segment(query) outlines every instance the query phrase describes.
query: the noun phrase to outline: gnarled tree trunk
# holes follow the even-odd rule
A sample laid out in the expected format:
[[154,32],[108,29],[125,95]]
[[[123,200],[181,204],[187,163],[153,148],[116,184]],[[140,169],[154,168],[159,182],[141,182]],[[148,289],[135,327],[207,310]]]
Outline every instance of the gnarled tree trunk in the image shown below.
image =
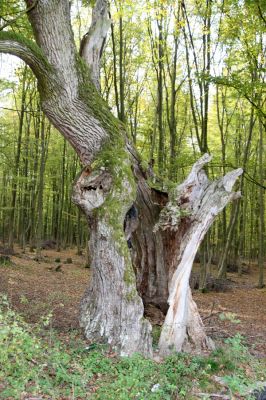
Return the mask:
[[107,342],[124,355],[140,352],[148,357],[152,354],[151,325],[143,316],[143,303],[154,302],[167,312],[167,299],[169,294],[169,307],[160,340],[160,354],[167,354],[173,349],[182,350],[190,337],[198,348],[210,343],[206,336],[195,304],[192,299],[188,284],[193,259],[199,244],[216,215],[235,195],[231,193],[232,185],[240,170],[216,182],[208,182],[202,168],[210,157],[206,155],[195,165],[186,181],[168,194],[150,188],[139,161],[122,125],[112,115],[108,107],[99,94],[98,69],[103,46],[109,25],[107,0],[96,0],[91,27],[84,39],[82,49],[78,53],[74,42],[70,18],[70,2],[66,0],[38,0],[35,4],[29,0],[25,3],[31,8],[28,14],[33,30],[35,43],[11,32],[0,32],[0,52],[12,53],[24,60],[32,69],[37,78],[43,110],[52,123],[71,144],[79,156],[84,168],[74,184],[73,199],[86,215],[90,231],[90,249],[92,261],[92,276],[81,306],[81,323],[89,340]]
[[[128,179],[127,173],[122,172],[121,167],[117,167],[117,173],[121,175],[118,182],[114,182],[115,178],[104,166],[92,171],[85,169],[81,174],[74,185],[73,200],[85,213],[91,230],[89,245],[89,250],[92,256],[91,266],[92,270],[92,276],[87,290],[81,304],[81,324],[84,328],[86,337],[95,341],[108,343],[123,355],[128,355],[137,351],[147,356],[151,356],[151,324],[143,318],[144,307],[136,289],[136,280],[123,230],[125,217],[135,198],[135,184]],[[128,169],[128,161],[124,160],[124,172]]]

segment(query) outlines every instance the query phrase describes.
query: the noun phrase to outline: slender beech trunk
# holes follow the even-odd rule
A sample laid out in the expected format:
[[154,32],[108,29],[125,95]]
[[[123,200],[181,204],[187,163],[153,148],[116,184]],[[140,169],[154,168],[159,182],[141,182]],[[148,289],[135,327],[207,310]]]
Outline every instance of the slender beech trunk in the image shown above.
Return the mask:
[[[164,48],[163,25],[163,7],[164,6],[160,5],[160,9],[157,18],[157,24],[158,34],[154,38],[151,21],[149,21],[148,29],[148,33],[150,38],[151,49],[152,53],[152,60],[156,73],[157,85],[156,102],[156,106],[154,122],[153,136],[152,137],[151,153],[153,156],[155,148],[157,132],[158,130],[158,137],[157,160],[159,173],[163,175],[165,150],[164,151],[165,143],[165,135],[163,123],[163,101],[164,91],[163,86],[164,64]],[[151,160],[154,158],[150,156]]]
[[[30,130],[31,116],[30,112],[27,116],[26,121],[25,144],[24,143],[25,150],[23,158],[24,160],[23,174],[25,181],[23,194],[22,209],[21,223],[20,234],[20,241],[23,251],[25,251],[25,246],[26,246],[28,230],[27,223],[29,213],[28,210],[30,197],[29,199],[29,183],[27,179],[28,175],[29,155]],[[29,109],[31,109],[31,100],[29,103]]]
[[66,140],[64,140],[63,145],[62,155],[61,174],[61,183],[59,201],[58,208],[57,229],[56,237],[57,247],[57,251],[60,251],[61,249],[62,228],[62,221],[63,209],[65,186],[65,173],[66,153]]
[[79,208],[77,212],[76,230],[76,241],[77,251],[77,255],[82,255],[81,240],[81,234],[80,236],[81,230],[81,212]]
[[163,117],[163,68],[164,62],[163,57],[164,59],[163,40],[163,18],[162,13],[157,21],[158,31],[158,79],[157,83],[158,97],[157,109],[158,121],[158,131],[159,135],[158,154],[158,168],[161,175],[164,168],[164,144],[165,140],[164,136]]
[[119,97],[120,101],[120,115],[119,117],[122,122],[126,122],[125,109],[125,84],[124,63],[124,51],[123,30],[123,20],[122,15],[119,19],[119,83],[120,93]]
[[[1,239],[4,246],[5,244],[5,243],[8,239],[6,235],[6,214],[4,211],[4,210],[7,206],[7,201],[6,190],[2,190],[1,193],[1,203],[2,207],[1,214],[1,219],[2,223],[1,230]],[[3,170],[3,175],[1,180],[3,184],[2,187],[3,188],[7,188],[8,184],[8,181],[5,170],[4,172]]]
[[117,59],[116,44],[115,40],[114,27],[113,23],[111,23],[111,36],[112,42],[113,60],[113,65],[114,83],[115,101],[117,112],[118,118],[120,118],[120,107],[119,96],[118,85],[117,80],[118,82],[117,75]]
[[151,131],[150,138],[150,157],[149,157],[152,161],[153,163],[154,157],[155,147],[157,135],[157,108],[155,107],[153,123],[153,127]]
[[[227,138],[228,126],[227,119],[225,122],[226,116],[226,106],[225,108],[226,94],[227,88],[225,88],[225,93],[223,93],[223,87],[221,90],[221,98],[222,108],[221,110],[219,99],[219,87],[217,84],[216,93],[216,101],[217,117],[220,134],[221,142],[221,152],[222,170],[223,174],[225,174],[226,168],[225,166],[226,162],[226,150]],[[222,234],[222,238],[221,242],[222,244],[222,248],[225,246],[226,242],[226,233],[227,223],[226,212],[225,208],[222,212],[222,228],[221,232]]]
[[12,182],[12,191],[11,206],[11,210],[9,220],[9,237],[8,244],[9,248],[13,250],[14,243],[15,219],[15,213],[16,205],[17,193],[19,174],[19,169],[21,153],[21,148],[23,128],[25,112],[26,94],[26,82],[27,66],[25,66],[23,71],[22,82],[21,102],[21,106],[19,114],[19,124],[17,142],[16,156],[15,157],[14,174]]
[[33,176],[31,184],[30,217],[30,249],[32,252],[36,244],[36,219],[37,197],[37,181],[39,162],[39,151],[40,129],[40,114],[41,112],[39,108],[39,103],[38,105],[36,114],[34,120],[34,144],[33,149],[34,155],[33,160],[34,158],[33,165]]
[[[223,252],[219,261],[218,270],[218,278],[226,278],[226,272],[227,266],[226,262],[233,238],[238,217],[240,208],[240,199],[234,205],[234,207],[232,211],[231,218],[228,228],[227,233],[227,239],[225,247]],[[251,112],[250,116],[249,125],[248,135],[244,151],[242,166],[244,171],[247,165],[249,153],[250,152],[251,140],[253,132],[255,122],[254,109],[251,105]],[[243,174],[240,180],[240,190],[242,193],[244,183],[244,179]]]
[[53,177],[52,184],[52,191],[53,195],[52,196],[52,224],[51,228],[52,234],[52,236],[55,240],[57,237],[58,219],[58,215],[59,195],[59,191],[57,185],[57,181],[56,177]]
[[264,131],[262,122],[259,119],[259,130],[260,134],[259,145],[259,177],[261,186],[259,188],[259,255],[258,259],[259,265],[259,276],[258,287],[263,289],[264,285],[264,271],[265,241],[265,226],[264,213],[265,209],[264,200],[264,189],[263,187],[265,169],[264,158],[264,143],[263,139]]
[[211,14],[212,0],[206,0],[206,7],[204,19],[203,50],[203,67],[202,71],[205,76],[202,84],[203,88],[203,92],[204,100],[203,98],[202,127],[201,144],[202,152],[205,153],[208,151],[208,122],[209,100],[209,80],[205,77],[209,77],[210,73],[211,59]]
[[39,187],[38,192],[37,211],[38,221],[37,219],[36,240],[36,255],[37,259],[41,259],[41,244],[43,232],[43,201],[44,183],[45,161],[45,119],[44,115],[42,115],[40,125],[41,123],[40,130],[41,152],[40,168],[39,173]]
[[[177,69],[177,59],[178,45],[179,37],[177,33],[174,36],[174,42],[173,59],[171,67],[168,62],[168,69],[170,77],[170,105],[169,103],[167,86],[165,88],[166,94],[167,116],[170,138],[170,159],[169,178],[174,180],[176,176],[175,164],[176,160],[176,155],[177,133],[177,123],[176,108],[177,104],[176,103],[178,90],[181,88],[183,81],[176,89]],[[178,25],[179,19],[179,11],[175,21]],[[164,85],[166,86],[166,81]]]

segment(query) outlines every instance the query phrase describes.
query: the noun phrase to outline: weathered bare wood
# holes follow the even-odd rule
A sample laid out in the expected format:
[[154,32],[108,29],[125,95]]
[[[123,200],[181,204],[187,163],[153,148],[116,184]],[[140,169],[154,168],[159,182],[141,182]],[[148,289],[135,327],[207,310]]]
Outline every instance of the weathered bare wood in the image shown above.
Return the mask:
[[[159,346],[161,355],[169,354],[172,350],[179,351],[193,348],[200,351],[203,348],[212,348],[214,343],[206,336],[202,322],[195,303],[194,303],[189,286],[189,279],[194,258],[200,243],[208,229],[217,215],[225,206],[230,201],[234,200],[240,196],[239,192],[232,192],[232,188],[238,176],[242,175],[242,169],[235,170],[218,180],[213,182],[209,181],[203,169],[204,165],[211,160],[211,156],[205,154],[193,167],[191,172],[186,180],[173,191],[172,195],[172,199],[166,206],[161,215],[158,226],[165,230],[168,229],[183,232],[180,248],[176,258],[175,270],[170,271],[170,275],[169,298],[168,299],[169,307],[163,327],[159,343]],[[187,225],[187,230],[182,229],[182,225]]]
[[100,62],[104,45],[106,40],[106,37],[111,25],[111,21],[109,15],[109,5],[107,0],[97,0],[92,12],[92,20],[90,28],[87,34],[83,38],[81,42],[80,51],[80,55],[86,62],[90,68],[91,72],[91,79],[99,91],[100,89]]

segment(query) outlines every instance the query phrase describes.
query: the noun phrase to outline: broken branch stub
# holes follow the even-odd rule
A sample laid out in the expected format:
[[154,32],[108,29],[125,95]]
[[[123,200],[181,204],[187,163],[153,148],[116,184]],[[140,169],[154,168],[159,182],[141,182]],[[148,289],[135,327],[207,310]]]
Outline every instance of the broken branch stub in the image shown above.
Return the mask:
[[88,218],[92,210],[100,207],[105,201],[107,196],[111,189],[113,179],[110,173],[103,168],[102,168],[93,172],[92,173],[89,167],[85,167],[77,178],[74,184],[72,196],[72,201],[80,207]]

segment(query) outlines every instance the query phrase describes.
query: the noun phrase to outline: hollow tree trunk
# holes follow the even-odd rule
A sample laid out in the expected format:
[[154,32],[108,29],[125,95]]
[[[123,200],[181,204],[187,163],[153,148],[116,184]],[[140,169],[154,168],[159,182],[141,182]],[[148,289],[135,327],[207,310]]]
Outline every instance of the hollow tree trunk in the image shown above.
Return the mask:
[[147,184],[145,172],[137,166],[134,170],[135,175],[138,183],[137,188],[137,195],[135,205],[138,211],[138,223],[135,230],[133,230],[131,238],[132,244],[131,254],[137,281],[137,288],[139,293],[142,298],[145,305],[152,304],[158,307],[165,313],[167,310],[168,282],[169,260],[167,249],[167,244],[164,240],[164,234],[160,231],[154,233],[154,228],[158,220],[161,211],[168,201],[168,194],[152,188]]
[[[9,32],[0,32],[0,52],[10,53],[20,57],[31,67],[37,78],[43,110],[52,123],[70,143],[78,155],[84,168],[74,184],[73,199],[86,215],[91,230],[90,241],[92,276],[81,306],[81,323],[88,338],[93,341],[102,341],[108,343],[124,355],[140,352],[147,356],[151,355],[151,324],[142,317],[144,308],[141,297],[146,301],[154,301],[167,307],[167,297],[169,292],[169,308],[160,341],[161,354],[167,354],[171,347],[180,351],[189,334],[197,345],[207,341],[196,306],[191,297],[188,282],[194,255],[201,240],[215,216],[228,201],[237,196],[231,192],[233,180],[240,174],[239,170],[215,182],[209,182],[201,170],[210,157],[206,155],[194,166],[187,180],[168,195],[149,188],[137,156],[128,141],[123,127],[112,115],[107,105],[99,95],[98,69],[103,45],[109,24],[107,0],[97,0],[94,9],[91,28],[84,38],[82,51],[78,52],[75,46],[70,17],[70,2],[66,0],[39,0],[32,6],[31,0],[25,1],[31,8],[28,13],[36,43]],[[140,222],[137,229],[136,218]]]
[[[168,299],[169,307],[163,327],[159,343],[160,355],[166,355],[173,351],[192,349],[212,348],[213,344],[206,336],[197,307],[193,300],[189,286],[189,279],[194,259],[199,246],[207,231],[217,215],[225,206],[228,202],[239,197],[240,193],[232,193],[232,187],[238,176],[243,173],[240,168],[213,182],[209,181],[203,169],[204,165],[212,158],[206,153],[193,167],[187,179],[175,189],[172,199],[166,206],[160,216],[159,227],[165,230],[176,230],[180,246],[174,262],[176,269],[172,276],[170,271],[169,297]],[[176,218],[179,213],[179,220]],[[182,228],[183,224],[187,228]]]
[[239,193],[230,192],[237,177],[242,173],[241,169],[234,171],[217,181],[210,182],[202,168],[212,158],[208,155],[204,155],[193,167],[190,174],[184,183],[176,187],[169,195],[147,188],[143,177],[138,176],[138,192],[136,204],[139,209],[139,226],[133,234],[133,258],[137,275],[137,287],[145,303],[153,303],[166,313],[168,309],[159,344],[161,354],[165,355],[173,351],[209,348],[213,347],[212,341],[206,336],[203,325],[189,287],[189,279],[195,255],[204,236],[217,214],[221,211],[228,202],[238,197]]

